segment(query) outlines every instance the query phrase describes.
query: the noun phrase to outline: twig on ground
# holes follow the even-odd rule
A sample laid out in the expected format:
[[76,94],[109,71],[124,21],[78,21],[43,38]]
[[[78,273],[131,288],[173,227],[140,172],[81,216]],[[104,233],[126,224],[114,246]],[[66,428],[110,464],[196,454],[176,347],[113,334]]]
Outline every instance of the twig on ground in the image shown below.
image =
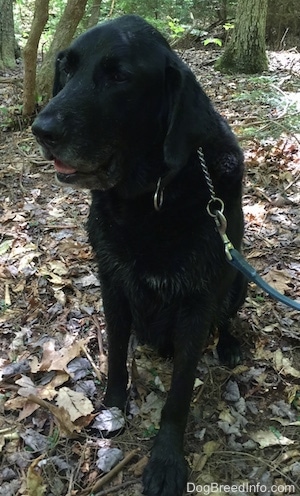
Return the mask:
[[[139,449],[139,448],[133,450],[125,456],[125,458],[118,463],[110,472],[100,478],[92,487],[88,487],[87,489],[83,490],[81,494],[77,496],[87,496],[90,494],[94,494],[107,483],[111,481],[132,459],[138,453]],[[111,492],[111,489],[107,492],[107,493]],[[103,493],[106,494],[106,492]]]
[[96,376],[101,383],[102,380],[101,374],[93,359],[89,353],[84,345],[82,345],[81,348],[84,353],[91,364]]
[[300,173],[298,173],[294,179],[284,188],[284,192],[285,192],[295,184],[300,178]]

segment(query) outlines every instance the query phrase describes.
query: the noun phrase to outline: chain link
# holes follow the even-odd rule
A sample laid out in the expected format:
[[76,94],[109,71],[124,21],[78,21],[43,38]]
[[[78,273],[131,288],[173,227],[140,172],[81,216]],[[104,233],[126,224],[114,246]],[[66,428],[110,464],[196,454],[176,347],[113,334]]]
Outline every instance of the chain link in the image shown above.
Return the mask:
[[209,171],[208,170],[204,157],[204,156],[202,148],[199,147],[197,151],[198,156],[204,175],[210,192],[211,198],[213,201],[216,199],[216,196],[214,188]]

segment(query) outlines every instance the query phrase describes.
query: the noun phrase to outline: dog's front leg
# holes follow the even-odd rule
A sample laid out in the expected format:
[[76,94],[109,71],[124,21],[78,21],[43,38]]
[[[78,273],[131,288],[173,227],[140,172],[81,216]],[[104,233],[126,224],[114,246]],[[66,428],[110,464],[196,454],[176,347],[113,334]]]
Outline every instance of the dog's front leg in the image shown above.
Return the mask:
[[174,346],[174,366],[170,390],[164,407],[161,416],[160,430],[154,442],[149,463],[145,469],[143,478],[144,488],[144,494],[148,496],[181,496],[186,486],[187,478],[187,466],[183,451],[183,440],[195,377],[195,373],[200,353],[209,331],[209,325],[204,323],[198,315],[192,316],[187,314],[193,312],[190,308],[185,311],[186,316],[177,325]]
[[128,346],[131,328],[131,314],[128,302],[122,291],[110,284],[105,284],[102,278],[102,296],[107,327],[108,349],[108,378],[106,391],[104,400],[104,404],[109,407],[116,406],[122,410],[126,407],[128,378],[127,361]]

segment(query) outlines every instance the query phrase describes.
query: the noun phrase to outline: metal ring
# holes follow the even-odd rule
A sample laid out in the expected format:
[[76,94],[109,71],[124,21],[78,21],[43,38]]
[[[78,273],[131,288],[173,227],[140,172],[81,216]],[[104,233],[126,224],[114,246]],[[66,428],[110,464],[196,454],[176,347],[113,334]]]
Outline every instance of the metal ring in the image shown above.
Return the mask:
[[[221,212],[222,215],[224,211],[224,202],[219,198],[212,198],[208,203],[206,208],[208,213],[211,217],[216,218],[218,214],[217,212]],[[218,205],[219,203],[219,207],[218,209]]]

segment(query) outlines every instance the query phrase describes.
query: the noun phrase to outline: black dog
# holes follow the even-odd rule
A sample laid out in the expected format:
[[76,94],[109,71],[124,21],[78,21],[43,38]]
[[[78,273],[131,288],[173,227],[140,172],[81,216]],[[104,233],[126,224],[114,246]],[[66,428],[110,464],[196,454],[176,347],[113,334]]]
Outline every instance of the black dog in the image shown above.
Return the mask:
[[58,55],[54,86],[54,97],[34,122],[33,131],[47,158],[54,160],[58,182],[91,189],[92,202],[88,224],[89,239],[97,255],[107,326],[109,349],[109,371],[105,405],[124,408],[126,402],[128,377],[126,364],[129,335],[133,329],[140,341],[152,344],[164,355],[174,355],[174,367],[171,387],[161,417],[161,423],[143,479],[145,494],[149,496],[178,496],[182,494],[187,478],[187,468],[183,452],[183,440],[198,358],[212,328],[217,325],[221,334],[218,349],[221,358],[233,365],[239,360],[239,346],[228,330],[230,318],[235,315],[245,296],[245,280],[226,261],[224,246],[213,219],[206,210],[211,195],[196,151],[201,147],[217,196],[223,200],[228,224],[227,233],[234,246],[239,250],[243,231],[243,219],[241,207],[241,189],[243,170],[243,156],[235,138],[225,121],[216,111],[188,68],[170,48],[166,40],[151,26],[139,17],[130,15],[106,22],[88,31],[73,42],[70,48]]

